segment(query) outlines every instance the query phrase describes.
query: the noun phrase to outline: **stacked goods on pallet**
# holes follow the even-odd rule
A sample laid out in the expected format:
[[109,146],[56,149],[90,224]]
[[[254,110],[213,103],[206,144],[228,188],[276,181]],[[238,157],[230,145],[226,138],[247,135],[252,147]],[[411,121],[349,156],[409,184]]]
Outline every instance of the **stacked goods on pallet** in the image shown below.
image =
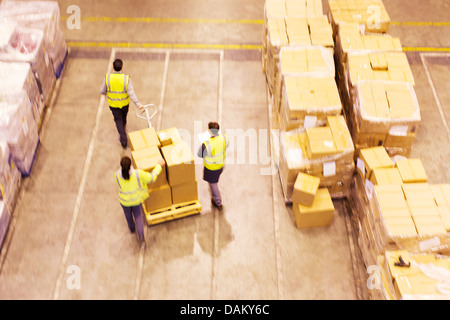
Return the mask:
[[357,23],[363,32],[378,33],[387,33],[390,25],[390,19],[382,1],[383,0],[328,0],[328,17],[331,22],[333,29],[335,35],[337,33],[342,24],[351,23]]
[[285,46],[322,46],[327,48],[332,52],[334,44],[332,36],[331,26],[322,11],[322,4],[320,0],[305,1],[283,0],[284,1],[268,0],[265,3],[264,26],[262,62],[270,93],[274,95],[275,85],[278,75],[278,68],[280,49]]
[[354,148],[352,140],[343,116],[328,116],[326,126],[320,127],[303,128],[296,131],[285,132],[281,132],[280,137],[280,148],[279,171],[282,188],[286,201],[291,202],[295,183],[299,173],[303,173],[320,178],[319,188],[328,188],[331,197],[336,198],[348,196],[350,192],[350,187],[354,170],[354,159],[353,161]]
[[371,290],[377,294],[376,299],[395,300],[446,300],[450,299],[449,287],[450,271],[450,258],[441,255],[431,254],[415,254],[403,250],[398,251],[386,251],[385,254],[378,256],[378,265],[383,285],[379,284],[380,290]]
[[156,165],[160,160],[164,160],[165,164],[162,172],[158,177],[157,181],[149,185],[149,197],[143,204],[148,224],[155,224],[200,212],[201,208],[198,198],[197,183],[195,172],[194,157],[187,143],[182,140],[181,136],[176,128],[171,128],[157,132],[152,128],[148,128],[141,130],[129,133],[132,152],[132,159],[134,167],[151,172]]
[[67,55],[67,47],[63,33],[60,27],[60,13],[59,6],[57,1],[3,1],[0,6],[0,19],[5,18],[13,20],[20,26],[32,29],[38,29],[44,31],[44,41],[53,70],[58,79],[60,75]]
[[355,178],[355,187],[352,197],[359,215],[359,222],[358,239],[366,266],[377,264],[377,257],[383,254],[388,250],[405,250],[418,253],[433,252],[450,246],[450,184],[431,184],[427,182],[427,176],[420,159],[399,157],[394,162],[389,156],[384,147],[375,147],[361,150],[360,156],[357,160],[358,173]]
[[36,120],[34,119],[30,101],[26,92],[23,90],[16,94],[7,94],[0,96],[0,127],[1,139],[5,139],[11,152],[15,163],[19,169],[23,176],[29,176],[39,143],[39,139]]
[[29,64],[25,62],[4,62],[0,61],[0,74],[9,76],[0,78],[0,89],[3,95],[7,95],[16,94],[23,90],[26,92],[31,103],[34,118],[39,127],[42,121],[44,106],[39,90],[39,87]]
[[357,82],[355,89],[352,108],[347,111],[347,120],[356,150],[377,146],[384,146],[390,155],[401,155],[407,157],[410,155],[418,126],[421,120],[420,109],[414,89],[411,84],[405,82],[383,81],[366,81],[362,80]]
[[15,205],[21,181],[21,175],[15,163],[6,140],[0,139],[0,200],[4,202],[7,209],[11,212]]
[[2,200],[0,200],[0,248],[1,250],[10,222],[10,212],[7,207],[6,203]]
[[300,172],[297,176],[294,186],[292,197],[294,218],[295,218],[297,229],[306,228],[328,226],[332,223],[334,212],[335,211],[331,196],[327,188],[319,188],[320,178],[306,174]]
[[13,21],[5,20],[0,22],[0,32],[2,35],[0,39],[0,61],[11,62],[28,62],[34,74],[44,101],[44,106],[50,102],[51,96],[56,79],[44,40],[44,32],[41,30],[22,27]]
[[[313,116],[319,115],[323,118],[327,115],[336,115],[341,113],[341,102],[338,103],[336,94],[337,90],[334,81],[334,63],[332,54],[321,46],[313,46],[293,47],[283,47],[280,51],[280,57],[277,68],[278,72],[273,97],[273,106],[272,115],[274,122],[281,130],[290,130],[303,124],[308,111],[313,111]],[[293,114],[291,119],[290,110],[291,109],[300,108],[300,114]],[[309,86],[308,90],[300,87],[303,81]],[[293,105],[289,105],[290,100],[295,103],[297,99],[297,106]],[[292,78],[286,83],[286,78]],[[329,91],[324,96],[324,90]]]

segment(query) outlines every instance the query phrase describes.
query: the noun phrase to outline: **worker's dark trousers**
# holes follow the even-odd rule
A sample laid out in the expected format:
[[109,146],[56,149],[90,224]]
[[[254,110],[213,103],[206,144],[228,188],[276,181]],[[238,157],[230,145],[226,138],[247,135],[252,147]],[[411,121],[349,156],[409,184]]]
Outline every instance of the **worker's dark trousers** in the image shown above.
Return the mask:
[[127,116],[129,108],[129,105],[128,105],[121,108],[114,108],[110,107],[110,109],[113,115],[116,126],[118,132],[120,137],[119,139],[122,146],[125,147],[127,146],[127,140],[128,142],[127,135],[125,129],[127,121]]
[[137,230],[137,234],[140,241],[145,241],[144,232],[143,209],[141,204],[139,204],[141,205],[128,207],[121,205],[123,209],[127,222],[129,230],[133,233]]

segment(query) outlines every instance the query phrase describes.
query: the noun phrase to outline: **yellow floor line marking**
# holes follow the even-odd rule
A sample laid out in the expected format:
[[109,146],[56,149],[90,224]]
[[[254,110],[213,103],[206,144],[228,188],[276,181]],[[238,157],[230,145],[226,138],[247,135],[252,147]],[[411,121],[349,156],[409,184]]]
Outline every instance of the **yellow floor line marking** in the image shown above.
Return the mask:
[[[255,19],[199,19],[177,18],[166,18],[144,17],[82,17],[80,22],[108,22],[131,23],[171,23],[208,24],[256,24],[258,25],[263,24],[263,20]],[[61,21],[65,21],[69,18],[64,16],[65,17],[61,17]]]
[[394,26],[435,26],[439,27],[446,26],[450,26],[450,22],[407,22],[409,21],[401,22],[392,22],[392,20],[390,24]]
[[450,47],[402,47],[403,51],[424,52],[450,52]]
[[95,42],[73,41],[67,41],[66,44],[70,47],[80,47],[103,48],[152,48],[175,49],[208,49],[231,50],[258,50],[262,49],[262,45],[236,44],[219,44],[185,43],[187,44],[179,43],[146,43],[124,42]]

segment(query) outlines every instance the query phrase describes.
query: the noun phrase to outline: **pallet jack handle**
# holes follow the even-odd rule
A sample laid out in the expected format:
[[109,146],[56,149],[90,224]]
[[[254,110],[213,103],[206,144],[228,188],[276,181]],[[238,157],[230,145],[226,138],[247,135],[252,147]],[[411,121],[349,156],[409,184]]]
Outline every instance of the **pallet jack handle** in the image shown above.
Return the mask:
[[[137,117],[147,121],[148,123],[148,127],[150,128],[152,127],[151,120],[156,114],[158,110],[156,105],[152,104],[146,104],[148,105],[143,105],[143,108],[141,109],[137,109],[136,113]],[[152,114],[150,116],[149,107],[152,107],[154,110]]]

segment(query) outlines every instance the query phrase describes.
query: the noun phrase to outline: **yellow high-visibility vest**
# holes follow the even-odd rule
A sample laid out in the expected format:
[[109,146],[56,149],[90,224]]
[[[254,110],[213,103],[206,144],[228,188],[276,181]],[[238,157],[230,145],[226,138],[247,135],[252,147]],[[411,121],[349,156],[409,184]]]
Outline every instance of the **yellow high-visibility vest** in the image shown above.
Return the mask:
[[142,170],[136,169],[130,174],[130,180],[123,179],[120,168],[115,174],[115,179],[118,186],[119,192],[119,200],[122,205],[127,207],[136,206],[140,204],[148,198],[149,196],[147,184],[156,181],[157,177],[162,171],[162,167],[158,164],[152,171],[151,173]]
[[127,92],[127,88],[129,80],[129,76],[124,74],[118,73],[111,73],[105,75],[105,82],[107,90],[107,96],[110,107],[117,108],[121,108],[130,104],[130,98]]
[[204,157],[204,165],[206,169],[213,170],[220,170],[224,165],[226,157],[226,148],[229,142],[228,137],[225,133],[225,135],[220,135],[210,138],[204,142],[206,149],[206,153]]

